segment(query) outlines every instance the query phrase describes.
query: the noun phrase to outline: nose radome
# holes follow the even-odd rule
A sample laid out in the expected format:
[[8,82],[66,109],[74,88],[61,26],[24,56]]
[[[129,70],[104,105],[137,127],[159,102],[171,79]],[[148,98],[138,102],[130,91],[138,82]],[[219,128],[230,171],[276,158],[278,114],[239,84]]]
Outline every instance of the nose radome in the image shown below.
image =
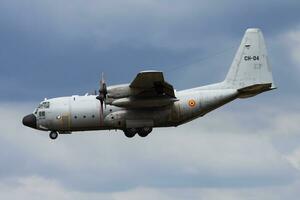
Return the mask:
[[26,116],[25,116],[22,121],[23,125],[33,128],[36,128],[37,127],[36,123],[36,119],[35,115],[31,114],[30,114]]

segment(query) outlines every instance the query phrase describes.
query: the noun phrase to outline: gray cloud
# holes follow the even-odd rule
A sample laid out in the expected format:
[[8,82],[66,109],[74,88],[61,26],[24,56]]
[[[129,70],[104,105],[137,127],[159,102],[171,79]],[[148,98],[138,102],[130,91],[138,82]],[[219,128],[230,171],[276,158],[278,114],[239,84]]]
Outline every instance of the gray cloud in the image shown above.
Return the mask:
[[[254,196],[258,199],[292,199],[299,194],[299,128],[296,124],[299,120],[299,112],[297,88],[299,84],[298,74],[297,45],[297,37],[299,26],[299,3],[295,1],[283,1],[276,0],[271,2],[255,1],[170,1],[133,0],[115,1],[39,1],[1,0],[0,5],[0,127],[0,196],[5,199],[33,199],[47,196],[51,199],[146,199],[152,196],[161,199],[248,199]],[[250,99],[237,101],[196,121],[175,129],[157,129],[149,138],[128,140],[119,132],[83,133],[61,136],[57,142],[49,141],[47,134],[26,128],[21,125],[22,116],[30,112],[41,98],[84,93],[96,89],[100,72],[104,71],[110,84],[129,82],[138,71],[151,68],[166,71],[166,78],[179,89],[223,80],[245,29],[253,26],[261,27],[265,34],[275,78],[278,90]]]
[[[83,1],[37,1],[33,0],[24,2],[16,0],[11,1],[5,0],[0,2],[0,23],[1,27],[0,40],[1,88],[0,99],[20,101],[19,95],[28,100],[81,93],[95,90],[101,71],[106,72],[110,84],[129,82],[138,71],[151,68],[167,71],[173,82],[179,89],[220,80],[223,78],[232,59],[235,49],[219,57],[214,57],[216,53],[238,45],[244,31],[248,27],[257,26],[263,28],[270,44],[275,75],[279,74],[283,81],[279,80],[280,86],[285,88],[284,92],[293,91],[288,85],[293,86],[297,78],[291,75],[292,69],[284,70],[282,66],[289,65],[285,47],[273,45],[277,36],[299,24],[298,9],[299,3],[292,1],[273,1],[273,3],[257,1],[248,2],[242,1],[228,1],[224,2],[214,1],[207,2],[197,1],[153,1],[149,0],[139,1]],[[183,69],[188,72],[189,80],[179,81],[178,77],[183,73]],[[201,61],[203,57],[210,57],[205,62]],[[177,66],[182,69],[173,72]],[[254,9],[255,15],[251,13]]]
[[15,181],[15,183],[2,181],[0,184],[0,189],[1,197],[11,200],[20,198],[37,200],[41,198],[46,199],[56,199],[61,200],[76,199],[83,200],[87,199],[91,200],[96,199],[110,200],[133,199],[133,200],[144,199],[148,200],[155,198],[165,200],[183,200],[188,198],[191,199],[206,199],[211,200],[215,199],[234,200],[249,200],[254,198],[259,199],[271,200],[290,199],[294,199],[294,197],[299,195],[299,182],[294,183],[287,187],[280,187],[248,188],[239,189],[231,188],[198,188],[176,189],[165,189],[145,188],[141,187],[126,191],[106,193],[97,192],[93,193],[85,193],[68,190],[54,180],[49,180],[38,177],[28,177],[26,178],[21,178]]
[[[252,132],[251,127],[244,128],[242,118],[231,112],[217,113],[178,128],[158,129],[147,139],[136,138],[128,141],[121,132],[102,132],[98,134],[94,133],[75,133],[69,136],[61,136],[58,141],[49,141],[47,133],[32,130],[23,127],[17,119],[21,119],[23,113],[29,112],[29,106],[2,104],[1,109],[1,149],[1,176],[3,180],[15,177],[25,177],[37,176],[47,180],[52,179],[56,180],[66,188],[77,191],[120,191],[140,187],[186,188],[191,187],[231,187],[235,188],[242,187],[259,187],[291,184],[295,179],[298,173],[296,169],[286,160],[286,156],[273,147],[270,138],[275,127],[280,126],[280,122],[271,124],[259,133]],[[295,116],[295,114],[278,112],[276,116]],[[260,118],[268,116],[262,112],[258,114],[250,113],[253,119],[258,115],[265,115]],[[257,120],[252,120],[253,127]]]

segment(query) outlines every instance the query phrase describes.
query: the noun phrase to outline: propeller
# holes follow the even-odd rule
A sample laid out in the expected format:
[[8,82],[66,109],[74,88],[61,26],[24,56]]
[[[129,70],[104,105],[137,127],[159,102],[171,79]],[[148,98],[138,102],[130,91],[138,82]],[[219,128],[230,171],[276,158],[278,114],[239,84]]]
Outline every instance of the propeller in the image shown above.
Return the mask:
[[102,76],[100,82],[100,87],[98,96],[95,98],[98,99],[100,102],[100,109],[101,107],[100,114],[100,120],[103,121],[103,103],[105,107],[106,110],[106,103],[107,91],[107,87],[104,79],[104,75],[102,72]]

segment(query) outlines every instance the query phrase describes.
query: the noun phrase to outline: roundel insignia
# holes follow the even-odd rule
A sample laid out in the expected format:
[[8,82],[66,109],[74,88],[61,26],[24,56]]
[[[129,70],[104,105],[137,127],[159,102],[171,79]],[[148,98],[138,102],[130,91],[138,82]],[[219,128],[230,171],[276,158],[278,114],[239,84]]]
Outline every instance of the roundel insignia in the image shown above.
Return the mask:
[[192,99],[188,101],[188,105],[191,107],[195,107],[196,103],[195,100]]

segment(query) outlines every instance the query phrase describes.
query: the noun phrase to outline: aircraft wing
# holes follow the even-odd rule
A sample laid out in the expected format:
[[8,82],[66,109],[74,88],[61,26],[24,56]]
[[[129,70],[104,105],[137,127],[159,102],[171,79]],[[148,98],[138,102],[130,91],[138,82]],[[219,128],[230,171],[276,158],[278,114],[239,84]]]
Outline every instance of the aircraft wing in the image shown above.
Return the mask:
[[128,85],[118,86],[109,89],[109,96],[112,98],[109,104],[114,105],[120,107],[143,108],[160,107],[172,104],[173,103],[178,100],[175,96],[175,92],[174,91],[173,86],[166,82],[164,79],[163,73],[158,71],[143,71],[138,73],[134,80]]
[[134,80],[133,80],[129,86],[131,88],[136,89],[141,91],[141,95],[146,94],[144,95],[148,94],[153,97],[154,96],[165,96],[175,98],[175,95],[173,86],[164,80],[164,77],[162,72],[158,71],[143,71],[139,73],[138,73]]

